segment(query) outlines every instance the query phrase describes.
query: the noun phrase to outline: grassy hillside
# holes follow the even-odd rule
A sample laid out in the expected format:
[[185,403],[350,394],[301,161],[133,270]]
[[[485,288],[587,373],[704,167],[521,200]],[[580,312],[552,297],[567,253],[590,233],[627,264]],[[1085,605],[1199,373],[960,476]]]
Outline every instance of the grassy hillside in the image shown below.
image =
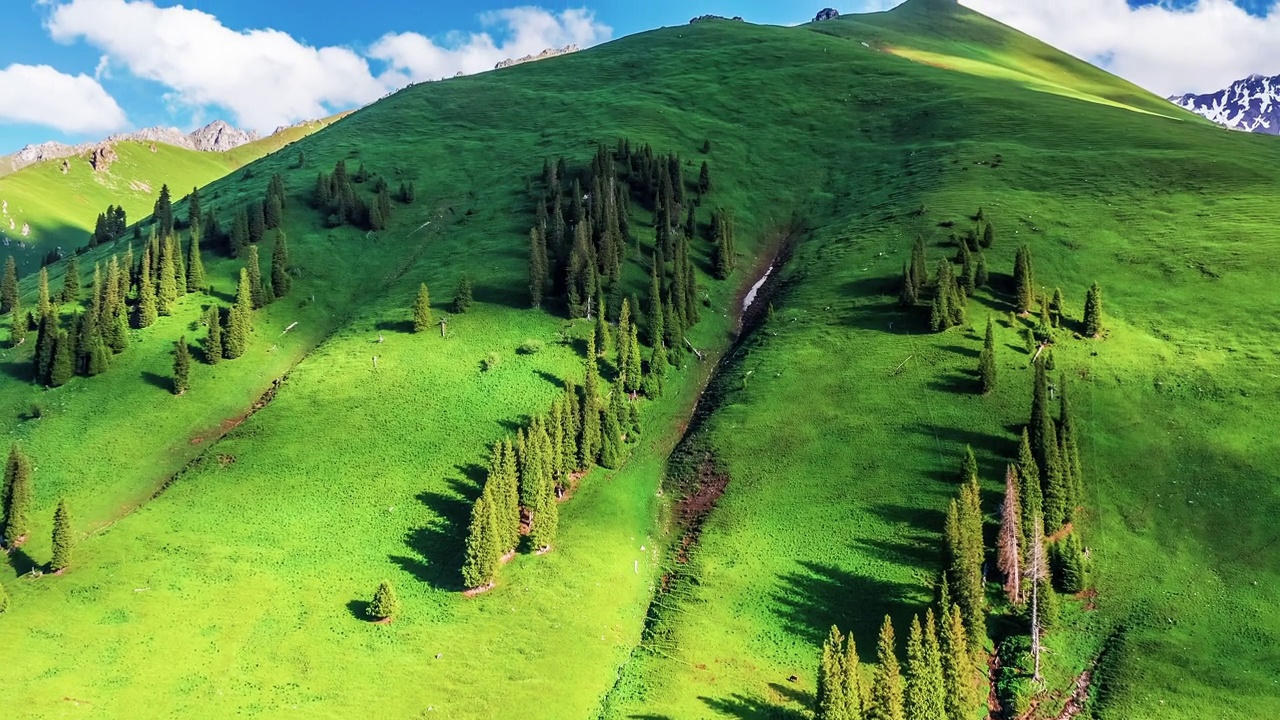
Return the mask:
[[[1050,636],[1050,679],[1066,680],[1114,633],[1096,712],[1109,718],[1254,717],[1275,714],[1274,651],[1280,636],[1274,447],[1257,410],[1278,392],[1266,282],[1277,271],[1269,206],[1280,150],[1271,138],[1224,132],[968,11],[916,0],[893,12],[789,29],[713,22],[640,34],[571,56],[405,90],[210,186],[200,197],[225,216],[282,172],[290,197],[285,223],[296,271],[292,295],[257,313],[250,353],[238,360],[194,368],[190,392],[174,398],[167,387],[173,339],[203,337],[193,324],[209,302],[228,303],[239,263],[206,257],[214,295],[187,295],[173,316],[141,331],[107,374],[44,391],[27,381],[33,341],[0,356],[0,425],[36,459],[35,533],[0,576],[11,601],[0,635],[11,672],[0,706],[28,717],[127,717],[143,706],[157,715],[348,717],[377,706],[385,717],[804,717],[821,638],[833,622],[855,631],[865,662],[873,660],[874,628],[886,612],[901,624],[931,598],[943,515],[965,443],[978,450],[989,516],[1028,406],[1031,375],[1004,288],[1018,244],[1032,246],[1039,283],[1063,287],[1076,320],[1089,282],[1105,287],[1108,336],[1100,341],[1064,338],[1055,352],[1084,423],[1088,509],[1081,529],[1095,557],[1096,610],[1067,601],[1075,629]],[[664,399],[646,403],[643,441],[620,472],[594,471],[564,506],[554,552],[517,555],[494,590],[470,599],[459,592],[464,529],[489,444],[550,403],[563,379],[582,377],[579,343],[590,327],[527,308],[526,252],[534,186],[544,158],[590,159],[596,144],[622,138],[682,154],[690,178],[704,158],[713,172],[710,206],[734,209],[745,269],[801,224],[767,324],[745,338],[704,400],[712,410],[692,437],[731,478],[677,586],[646,623],[653,594],[671,569],[671,486],[661,490],[667,460],[718,352],[729,347],[740,294],[759,274],[743,270],[724,283],[699,275],[708,299],[689,341],[713,355],[673,373]],[[896,281],[917,233],[926,237],[931,265],[953,254],[943,221],[964,229],[979,206],[996,225],[991,288],[972,297],[969,328],[929,335],[926,310],[899,310]],[[418,190],[382,233],[328,228],[305,203],[318,171],[340,159]],[[441,314],[463,273],[476,281],[476,308],[449,321],[449,337],[405,332],[417,284],[427,282]],[[49,518],[65,495],[80,539],[75,564],[65,576],[19,577],[49,559]],[[988,310],[998,319],[1000,390],[987,398],[974,393],[976,356]],[[393,625],[368,624],[363,607],[379,580],[392,579],[406,608]],[[647,211],[635,208],[632,231],[645,253],[654,241]],[[275,398],[251,416],[251,405],[280,377]],[[515,352],[529,338],[547,346],[534,356]],[[94,250],[88,264],[125,247]]]
[[69,253],[85,245],[93,231],[96,217],[110,205],[123,206],[132,222],[149,215],[162,185],[168,184],[176,197],[182,197],[194,187],[203,186],[330,124],[336,117],[294,127],[224,153],[199,152],[165,144],[130,141],[112,143],[118,158],[103,172],[95,171],[86,155],[67,158],[68,171],[63,173],[63,160],[50,160],[0,177],[0,202],[5,206],[0,218],[0,235],[8,253],[15,255],[22,273],[38,269],[42,258],[54,247]]

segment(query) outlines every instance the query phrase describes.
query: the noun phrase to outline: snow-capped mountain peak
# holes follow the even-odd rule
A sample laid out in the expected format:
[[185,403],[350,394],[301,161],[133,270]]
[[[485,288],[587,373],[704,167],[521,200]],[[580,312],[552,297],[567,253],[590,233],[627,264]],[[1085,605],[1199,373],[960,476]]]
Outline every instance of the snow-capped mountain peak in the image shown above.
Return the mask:
[[1167,98],[1173,103],[1226,127],[1244,131],[1280,135],[1280,75],[1270,77],[1254,74],[1234,83],[1230,87],[1211,94],[1189,94]]

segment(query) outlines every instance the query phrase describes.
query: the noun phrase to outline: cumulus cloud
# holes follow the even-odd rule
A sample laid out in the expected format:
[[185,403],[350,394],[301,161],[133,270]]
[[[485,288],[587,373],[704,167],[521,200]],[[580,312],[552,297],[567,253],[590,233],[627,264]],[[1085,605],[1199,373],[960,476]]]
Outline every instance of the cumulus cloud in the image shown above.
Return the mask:
[[505,39],[500,43],[488,32],[470,34],[450,33],[439,42],[413,32],[386,34],[369,49],[369,56],[386,63],[388,67],[380,77],[384,83],[394,86],[416,81],[439,79],[460,73],[469,74],[491,69],[503,59],[535,54],[545,49],[573,44],[584,48],[611,38],[612,28],[597,21],[593,13],[585,9],[572,9],[556,14],[534,7],[520,7],[483,13],[479,16],[482,26],[502,33]]
[[1133,8],[1124,0],[960,0],[965,5],[1123,77],[1162,96],[1218,90],[1251,73],[1280,74],[1280,0],[1272,0],[1265,11],[1251,15],[1230,0],[1198,0],[1178,9],[1161,3]]
[[68,75],[46,65],[30,65],[12,64],[0,71],[0,97],[5,99],[0,105],[0,120],[49,126],[70,134],[110,131],[121,128],[126,122],[125,112],[95,79],[85,75]]
[[283,32],[272,30],[233,31],[210,14],[180,6],[159,9],[149,0],[76,0],[53,6],[46,23],[52,38],[65,44],[81,39],[104,51],[113,67],[126,69],[133,75],[160,83],[170,89],[167,101],[196,110],[213,104],[229,110],[238,124],[267,131],[279,125],[328,115],[334,109],[367,103],[383,94],[387,88],[374,77],[365,58],[345,47],[309,47]]

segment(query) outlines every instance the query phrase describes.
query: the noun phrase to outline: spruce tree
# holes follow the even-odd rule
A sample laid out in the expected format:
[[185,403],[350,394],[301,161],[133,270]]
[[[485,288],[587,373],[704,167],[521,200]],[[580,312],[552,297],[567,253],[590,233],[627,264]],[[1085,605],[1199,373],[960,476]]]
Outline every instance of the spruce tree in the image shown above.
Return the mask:
[[174,276],[177,296],[181,296],[187,293],[187,286],[188,278],[186,262],[181,242],[178,236],[174,235],[168,239],[169,253],[173,258]]
[[250,233],[247,208],[234,214],[230,240],[230,257],[239,258],[244,256],[245,250],[250,246]]
[[879,634],[877,645],[877,665],[871,687],[868,720],[906,720],[903,679],[896,653],[894,631],[890,617],[886,615]]
[[504,554],[516,548],[519,542],[521,521],[518,474],[514,447],[509,437],[504,439],[498,447],[499,453],[498,463],[496,467],[500,483],[499,487],[502,504],[498,524],[503,531],[501,548]]
[[16,347],[20,345],[25,341],[28,329],[29,319],[21,304],[20,298],[15,296],[9,309],[10,313],[10,343],[11,347]]
[[1084,493],[1083,474],[1079,452],[1079,445],[1074,418],[1068,395],[1068,384],[1064,372],[1059,383],[1060,412],[1059,416],[1060,450],[1059,455],[1066,469],[1071,505],[1068,509],[1068,519],[1074,519],[1076,508],[1084,502]]
[[1043,500],[1039,470],[1032,451],[1028,431],[1024,428],[1021,440],[1017,468],[1020,480],[1021,497],[1020,501],[1022,532],[1022,544],[1025,556],[1037,536],[1043,536],[1042,509]]
[[31,461],[15,443],[12,447],[6,470],[4,493],[4,544],[10,549],[26,537],[29,531],[30,515],[33,498]]
[[248,215],[247,219],[248,223],[249,239],[251,246],[256,245],[261,242],[265,234],[266,229],[264,204],[261,200],[250,202],[247,211]]
[[188,346],[185,340],[185,336],[181,336],[175,344],[175,349],[173,369],[173,385],[172,390],[175,395],[182,395],[187,391],[189,384],[190,355]]
[[992,223],[987,223],[983,232],[982,238],[980,242],[981,247],[985,249],[989,248],[993,245],[994,239],[994,231]]
[[9,600],[3,584],[0,584],[0,615],[8,611],[9,606]]
[[368,615],[378,620],[387,620],[392,619],[399,613],[400,605],[390,581],[383,580],[378,586],[366,611]]
[[144,251],[141,263],[141,269],[138,282],[138,302],[136,310],[138,328],[145,328],[154,324],[158,316],[158,312],[156,292],[153,282],[151,269],[152,265],[152,256],[149,248]]
[[112,352],[117,354],[121,353],[126,349],[129,338],[129,324],[125,301],[121,300],[117,303],[115,311],[110,323],[105,330],[106,341]]
[[171,200],[171,195],[167,184],[163,184],[153,210],[153,216],[155,221],[159,227],[159,231],[162,236],[167,236],[173,232],[174,222]]
[[946,720],[966,720],[972,717],[973,711],[980,701],[977,682],[978,669],[969,645],[959,606],[952,603],[948,610],[942,612],[939,621],[940,648],[945,689]]
[[501,554],[495,534],[495,509],[491,505],[493,500],[489,482],[473,506],[470,524],[465,546],[465,558],[462,570],[464,585],[468,588],[479,588],[486,587],[493,583]]
[[250,293],[253,309],[259,309],[265,307],[268,301],[262,279],[258,248],[256,244],[247,248],[246,269],[248,273]]
[[601,450],[602,436],[599,407],[599,381],[594,333],[587,336],[587,356],[584,361],[585,372],[584,389],[584,397],[581,410],[581,418],[580,467],[586,469],[597,462]]
[[52,557],[49,568],[54,572],[64,571],[71,563],[72,558],[73,542],[71,523],[65,498],[59,500],[54,517],[52,535]]
[[549,267],[545,231],[543,227],[539,226],[531,228],[528,265],[529,275],[529,286],[532,308],[540,308],[544,299],[549,279]]
[[969,632],[970,644],[976,647],[981,647],[986,635],[985,610],[985,585],[982,574],[985,552],[983,541],[983,519],[980,504],[980,488],[976,477],[966,482],[957,501],[953,501],[949,507],[944,528],[949,562],[949,583],[964,614],[965,624]]
[[1070,533],[1059,546],[1060,584],[1063,591],[1069,594],[1075,594],[1083,591],[1088,585],[1087,572],[1087,560],[1081,543],[1076,533]]
[[602,420],[601,425],[602,429],[600,461],[601,466],[610,469],[616,469],[621,466],[623,456],[622,423],[618,416],[618,404],[622,393],[621,388],[616,387],[611,390],[609,402],[603,406],[601,410]]
[[848,720],[864,720],[864,695],[858,654],[852,630],[845,637],[845,644],[843,650],[843,683],[844,717]]
[[845,694],[844,639],[838,628],[833,625],[823,645],[820,663],[817,676],[816,713],[815,720],[846,720],[847,699]]
[[159,281],[156,296],[158,315],[167,316],[172,313],[173,306],[177,299],[177,283],[176,270],[174,264],[174,255],[170,247],[170,242],[167,237],[163,243],[164,249],[160,252]]
[[272,255],[271,276],[271,287],[275,298],[281,298],[288,294],[291,288],[291,278],[288,271],[289,257],[286,233],[282,230],[277,233]]
[[611,335],[610,328],[603,310],[603,303],[598,301],[596,306],[601,309],[596,315],[596,321],[594,329],[594,337],[595,345],[601,356],[607,355],[609,347],[611,343]]
[[980,251],[977,256],[975,275],[975,283],[977,287],[986,287],[990,281],[990,277],[987,262],[984,253]]
[[997,541],[997,568],[1005,576],[1004,589],[1010,603],[1019,604],[1022,600],[1021,586],[1022,566],[1022,555],[1024,551],[1020,498],[1019,478],[1014,466],[1007,466],[1005,493],[1001,511],[1001,523]]
[[627,357],[624,363],[625,388],[627,392],[635,394],[640,388],[642,379],[642,366],[637,326],[633,323],[630,328],[630,337],[627,347]]
[[432,314],[428,287],[425,283],[421,283],[415,301],[413,315],[413,330],[415,333],[424,332],[432,328]]
[[53,366],[57,340],[57,322],[52,312],[42,315],[39,323],[35,351],[33,359],[35,380],[38,384],[48,385],[51,371]]
[[924,241],[922,237],[917,237],[912,249],[912,253],[910,269],[910,274],[915,283],[915,293],[918,298],[927,283],[927,268],[926,251]]
[[200,248],[200,235],[193,226],[188,252],[187,263],[187,292],[192,293],[200,291],[205,287],[205,276]]
[[469,310],[473,300],[473,296],[472,284],[468,276],[464,275],[460,278],[458,287],[453,300],[453,311],[460,314],[465,313]]
[[52,366],[50,370],[49,387],[59,387],[71,380],[75,373],[75,363],[76,351],[75,342],[66,330],[58,330],[55,346]]
[[10,255],[6,261],[3,279],[0,283],[0,313],[11,312],[18,302],[19,295],[16,262],[14,256]]
[[1102,330],[1102,298],[1100,286],[1095,281],[1088,290],[1085,302],[1083,324],[1085,337],[1098,337]]
[[1065,311],[1064,304],[1064,297],[1061,288],[1055,288],[1053,296],[1049,306],[1052,326],[1056,328],[1062,327],[1062,319]]
[[533,512],[532,524],[529,533],[531,547],[544,552],[550,549],[558,532],[558,505],[555,488],[555,484],[544,479]]
[[918,616],[912,619],[906,646],[905,691],[905,705],[906,717],[910,720],[945,720],[945,702],[940,684],[935,682],[935,675],[940,675],[940,658],[937,669],[933,666],[930,652],[926,648],[925,633],[921,625],[920,620]]
[[984,340],[984,345],[979,357],[979,375],[983,394],[989,394],[995,390],[997,375],[995,357],[994,324],[992,319],[989,315]]
[[53,305],[51,301],[49,287],[48,272],[46,267],[42,267],[39,273],[38,280],[38,301],[36,311],[37,317],[43,317],[51,313],[53,309]]
[[251,330],[252,304],[249,278],[247,269],[241,268],[236,296],[236,301],[228,313],[228,323],[226,331],[223,335],[224,349],[223,356],[228,359],[235,359],[243,355],[247,347],[249,334]]
[[1029,312],[1035,297],[1033,273],[1031,263],[1030,249],[1025,245],[1020,247],[1017,251],[1013,276],[1015,295],[1015,306],[1018,312],[1024,314]]
[[72,255],[68,262],[64,278],[64,282],[60,297],[61,303],[71,303],[75,302],[79,299],[80,291],[80,282],[78,264],[76,257]]

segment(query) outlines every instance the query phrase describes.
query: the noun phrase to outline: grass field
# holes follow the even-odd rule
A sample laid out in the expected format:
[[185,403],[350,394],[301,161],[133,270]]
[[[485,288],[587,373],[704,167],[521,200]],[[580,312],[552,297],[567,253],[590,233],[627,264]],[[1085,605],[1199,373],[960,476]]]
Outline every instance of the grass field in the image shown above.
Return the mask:
[[110,205],[124,207],[132,223],[149,215],[162,185],[168,184],[176,199],[184,196],[194,187],[201,187],[330,124],[336,117],[291,128],[223,153],[199,152],[160,143],[125,141],[112,144],[118,157],[104,172],[95,171],[86,155],[67,158],[68,172],[63,174],[63,160],[46,161],[0,177],[0,201],[5,204],[0,220],[0,235],[8,253],[16,257],[21,273],[34,272],[50,249],[59,248],[67,254],[85,245],[93,232],[96,218]]
[[[188,295],[177,314],[142,332],[109,373],[46,392],[25,382],[31,343],[0,359],[0,424],[36,458],[36,533],[0,577],[13,602],[0,627],[10,678],[0,709],[20,717],[204,716],[408,717],[649,718],[799,718],[812,693],[818,645],[832,622],[853,630],[870,662],[875,627],[886,612],[902,625],[931,598],[943,517],[965,443],[978,450],[989,515],[1029,403],[1031,374],[1003,292],[1018,244],[1031,245],[1039,283],[1062,287],[1076,320],[1091,281],[1105,288],[1107,339],[1063,341],[1055,352],[1082,419],[1089,509],[1081,529],[1096,558],[1097,611],[1069,608],[1076,627],[1050,638],[1050,679],[1064,682],[1118,629],[1094,709],[1102,718],[1265,717],[1276,713],[1280,591],[1274,517],[1280,509],[1266,406],[1279,390],[1268,289],[1277,268],[1272,202],[1280,151],[1273,138],[1222,132],[1119,81],[969,12],[915,0],[896,11],[789,29],[713,22],[640,34],[583,53],[403,91],[346,119],[201,191],[206,207],[234,208],[283,173],[292,199],[285,224],[298,273],[291,296],[258,313],[250,354],[214,368],[198,365],[186,396],[168,394],[169,348],[211,298]],[[646,632],[650,598],[668,564],[670,493],[659,494],[666,460],[711,363],[688,362],[665,398],[646,409],[643,443],[621,472],[594,472],[564,507],[555,552],[516,557],[494,590],[471,599],[459,593],[463,529],[488,444],[551,402],[562,379],[582,373],[576,347],[559,343],[566,321],[525,308],[529,184],[547,156],[588,160],[596,144],[623,138],[682,154],[690,177],[704,158],[713,170],[711,205],[734,209],[747,265],[798,217],[808,225],[782,275],[773,320],[738,346],[698,436],[732,480],[704,528],[685,582]],[[926,313],[899,310],[896,281],[917,232],[927,237],[931,264],[951,255],[942,221],[965,227],[979,206],[996,225],[992,290],[973,297],[970,328],[928,335]],[[325,229],[301,198],[338,158],[419,190],[382,234]],[[425,280],[441,313],[464,272],[476,282],[476,308],[448,323],[450,338],[405,332],[414,291]],[[690,340],[702,349],[728,348],[736,293],[754,278],[741,271],[725,284],[702,278],[709,304]],[[73,569],[62,577],[17,577],[49,556],[48,523],[58,497],[68,496],[81,539]],[[998,319],[1000,389],[982,398],[973,377],[987,311]],[[393,625],[369,625],[362,606],[381,579],[392,579],[406,609]],[[220,302],[227,303],[237,263],[208,261]],[[236,425],[272,381],[288,374],[271,404]],[[637,210],[634,234],[651,244],[646,214]],[[527,338],[546,343],[538,355],[515,353]],[[501,356],[496,370],[479,369],[489,352]],[[291,170],[296,149],[305,151],[309,166]],[[194,459],[157,498],[154,490]]]

